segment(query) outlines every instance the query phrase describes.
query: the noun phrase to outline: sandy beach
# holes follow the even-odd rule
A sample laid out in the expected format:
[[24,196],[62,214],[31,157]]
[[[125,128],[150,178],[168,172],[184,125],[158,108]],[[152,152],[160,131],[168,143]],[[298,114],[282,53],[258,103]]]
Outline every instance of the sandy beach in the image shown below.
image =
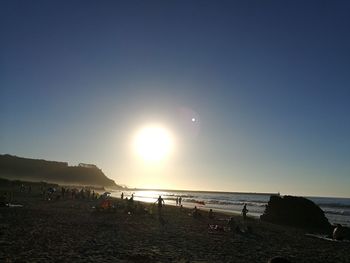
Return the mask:
[[[97,212],[92,207],[97,206],[100,200],[73,200],[69,198],[51,201],[44,200],[39,191],[33,187],[31,193],[14,191],[12,203],[24,205],[22,207],[0,208],[0,262],[7,262],[262,262],[267,262],[271,256],[283,256],[294,262],[350,262],[350,243],[327,241],[305,236],[306,232],[300,229],[269,224],[249,217],[247,224],[251,229],[251,233],[233,234],[229,232],[209,230],[208,225],[226,226],[229,215],[215,213],[215,219],[209,219],[207,212],[201,211],[200,218],[194,218],[189,215],[190,210],[166,205],[163,209],[163,220],[159,221],[156,208],[149,204],[140,204],[140,206],[147,209],[148,213],[128,213],[125,208],[125,201],[116,198],[112,201],[116,208],[110,212]],[[241,216],[235,216],[235,222],[241,227],[243,226]],[[2,187],[1,191],[11,190]]]

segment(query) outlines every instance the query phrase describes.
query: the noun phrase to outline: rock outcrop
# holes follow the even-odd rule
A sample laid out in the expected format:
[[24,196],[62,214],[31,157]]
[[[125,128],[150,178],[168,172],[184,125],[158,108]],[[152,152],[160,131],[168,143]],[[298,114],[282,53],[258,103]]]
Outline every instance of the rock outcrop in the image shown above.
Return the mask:
[[281,197],[279,196],[271,196],[267,206],[264,213],[260,218],[261,220],[277,224],[286,225],[304,228],[310,230],[316,230],[329,233],[332,229],[332,227],[325,215],[322,209],[310,200],[302,197],[288,196]]

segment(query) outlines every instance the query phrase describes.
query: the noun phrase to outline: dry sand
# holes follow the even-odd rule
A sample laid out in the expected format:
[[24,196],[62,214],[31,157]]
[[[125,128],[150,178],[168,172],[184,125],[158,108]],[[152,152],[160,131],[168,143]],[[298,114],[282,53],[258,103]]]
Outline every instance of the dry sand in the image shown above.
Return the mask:
[[[259,262],[266,263],[269,257],[280,255],[287,257],[293,262],[350,262],[350,243],[342,242],[333,242],[306,237],[303,230],[269,224],[255,219],[249,219],[248,223],[253,232],[249,234],[237,234],[233,237],[229,232],[208,233],[208,223],[226,225],[227,214],[215,214],[217,219],[213,222],[207,218],[207,213],[202,211],[201,219],[195,219],[188,215],[189,210],[171,206],[166,206],[163,210],[164,222],[160,222],[155,214],[149,214],[139,215],[126,213],[120,200],[113,201],[120,207],[113,212],[96,212],[92,207],[98,201],[78,200],[71,200],[45,201],[34,188],[31,194],[15,192],[13,203],[19,203],[25,205],[20,208],[0,208],[0,262]],[[241,223],[241,218],[236,215],[235,220]],[[151,205],[145,205],[148,209]]]

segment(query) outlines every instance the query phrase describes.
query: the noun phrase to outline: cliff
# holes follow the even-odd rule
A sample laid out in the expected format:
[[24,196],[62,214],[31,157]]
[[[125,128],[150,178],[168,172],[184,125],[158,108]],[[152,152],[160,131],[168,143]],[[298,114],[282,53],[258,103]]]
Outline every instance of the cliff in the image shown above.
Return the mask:
[[0,155],[0,177],[11,179],[17,179],[31,181],[43,181],[68,184],[99,185],[97,186],[116,186],[115,182],[107,177],[96,165],[90,165],[68,166],[69,163],[25,158],[8,155]]

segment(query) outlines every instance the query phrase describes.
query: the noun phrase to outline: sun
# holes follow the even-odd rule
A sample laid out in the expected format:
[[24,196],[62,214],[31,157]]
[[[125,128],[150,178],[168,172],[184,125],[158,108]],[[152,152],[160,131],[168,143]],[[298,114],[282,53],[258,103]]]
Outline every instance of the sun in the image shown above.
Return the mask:
[[160,161],[164,159],[172,152],[173,148],[173,139],[169,131],[162,127],[158,126],[149,126],[141,129],[136,135],[134,143],[135,148],[137,153],[140,157],[146,161]]

